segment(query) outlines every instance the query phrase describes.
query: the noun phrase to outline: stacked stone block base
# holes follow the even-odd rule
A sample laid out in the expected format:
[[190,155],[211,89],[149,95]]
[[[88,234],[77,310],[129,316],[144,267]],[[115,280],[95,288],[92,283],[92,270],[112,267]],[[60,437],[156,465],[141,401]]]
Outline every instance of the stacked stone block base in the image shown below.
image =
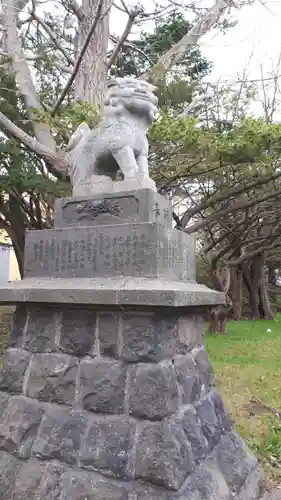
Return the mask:
[[9,348],[6,354],[0,375],[0,500],[173,500],[255,500],[261,497],[262,477],[257,461],[246,447],[243,441],[233,430],[230,418],[215,387],[214,377],[202,340],[203,322],[197,310],[189,314],[167,308],[157,310],[121,308],[70,308],[58,305],[20,305],[17,310]]

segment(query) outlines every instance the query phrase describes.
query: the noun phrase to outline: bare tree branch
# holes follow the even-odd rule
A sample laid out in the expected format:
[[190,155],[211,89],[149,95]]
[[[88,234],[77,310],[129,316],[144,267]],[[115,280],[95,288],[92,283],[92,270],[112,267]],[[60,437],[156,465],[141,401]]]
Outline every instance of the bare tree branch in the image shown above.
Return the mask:
[[68,0],[64,2],[62,2],[62,3],[65,8],[75,14],[79,22],[83,22],[85,18],[85,15],[82,9],[76,1],[76,0]]
[[[123,45],[123,47],[130,49],[133,51],[137,52],[143,56],[150,64],[151,65],[153,65],[153,62],[151,58],[142,50],[134,44],[126,40],[124,40]],[[110,39],[115,43],[118,43],[119,39],[113,35],[110,35]]]
[[231,206],[227,208],[216,211],[203,219],[203,220],[193,224],[190,226],[184,229],[184,232],[191,234],[200,230],[207,226],[211,222],[216,222],[219,218],[231,213],[232,214],[236,212],[259,204],[265,201],[270,199],[275,198],[281,194],[281,188],[280,190],[268,194],[260,198],[253,198],[246,202],[238,202],[235,206]]
[[36,139],[32,137],[19,128],[2,113],[0,111],[0,128],[4,131],[6,131],[21,142],[31,151],[37,154],[45,161],[49,164],[48,169],[49,171],[59,178],[66,178],[69,165],[66,159],[63,155],[57,153],[43,145]]
[[269,176],[262,176],[247,185],[241,185],[221,194],[216,195],[204,201],[196,207],[190,209],[182,216],[181,221],[181,228],[185,228],[187,224],[191,218],[202,210],[228,199],[231,197],[239,195],[250,191],[256,187],[261,186],[281,177],[281,171],[275,173]]
[[12,65],[20,91],[24,98],[31,117],[33,118],[33,126],[35,137],[44,145],[53,150],[55,150],[56,146],[55,141],[51,134],[50,127],[45,123],[38,121],[34,115],[33,110],[38,110],[42,108],[41,104],[37,96],[36,91],[29,68],[23,53],[20,37],[17,28],[17,17],[18,15],[16,5],[14,0],[6,0],[3,4],[3,11],[5,26],[5,44],[9,59],[12,61]]
[[66,49],[64,48],[55,35],[53,30],[46,24],[44,20],[39,17],[34,10],[30,12],[31,17],[41,25],[41,26],[55,44],[56,46],[59,50],[64,56],[68,63],[73,66],[75,63],[74,59],[70,56]]
[[191,29],[179,42],[174,45],[163,55],[159,59],[156,64],[141,76],[141,79],[150,79],[155,84],[161,80],[166,72],[173,66],[178,63],[184,57],[191,47],[197,44],[200,38],[204,35],[217,23],[224,13],[226,9],[233,5],[232,0],[216,0],[215,4],[195,23]]
[[106,64],[107,68],[109,70],[116,60],[116,59],[122,48],[125,41],[129,35],[130,33],[136,18],[140,12],[140,11],[139,7],[136,7],[129,11],[128,16],[127,22],[125,28],[114,49],[111,56],[107,62]]

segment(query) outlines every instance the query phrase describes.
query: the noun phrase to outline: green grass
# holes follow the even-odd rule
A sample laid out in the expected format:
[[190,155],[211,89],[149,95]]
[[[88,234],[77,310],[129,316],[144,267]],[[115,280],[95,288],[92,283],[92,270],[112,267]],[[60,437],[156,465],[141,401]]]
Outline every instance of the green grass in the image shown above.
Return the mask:
[[281,317],[279,314],[274,321],[242,321],[228,323],[228,335],[206,335],[206,345],[214,368],[218,385],[226,406],[233,416],[236,428],[241,435],[259,458],[268,474],[269,483],[280,482],[281,472],[281,419],[272,412],[268,407],[281,411]]

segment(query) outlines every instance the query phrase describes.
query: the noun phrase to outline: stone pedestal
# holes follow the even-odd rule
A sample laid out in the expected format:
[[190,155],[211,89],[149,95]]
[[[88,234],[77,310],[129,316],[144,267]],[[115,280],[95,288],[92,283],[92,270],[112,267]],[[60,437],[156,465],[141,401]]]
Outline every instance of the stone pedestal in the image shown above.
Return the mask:
[[99,197],[58,200],[55,230],[35,231],[27,233],[25,279],[0,290],[0,301],[17,303],[10,343],[0,375],[0,500],[173,500],[256,500],[261,496],[262,475],[257,461],[233,429],[231,420],[216,389],[212,369],[204,347],[202,314],[207,306],[223,302],[224,296],[195,283],[195,246],[192,237],[171,230],[170,203],[152,191],[144,189]]

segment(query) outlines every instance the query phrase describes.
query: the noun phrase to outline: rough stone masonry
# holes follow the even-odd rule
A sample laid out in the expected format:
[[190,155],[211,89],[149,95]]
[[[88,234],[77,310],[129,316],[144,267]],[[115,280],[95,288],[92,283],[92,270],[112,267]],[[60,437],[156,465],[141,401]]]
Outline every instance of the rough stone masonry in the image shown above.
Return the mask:
[[208,306],[223,302],[224,296],[195,283],[195,246],[193,238],[172,229],[170,202],[144,184],[128,190],[128,181],[123,181],[115,191],[84,197],[57,200],[54,230],[27,232],[26,246],[25,279],[0,289],[0,301],[17,304],[10,340],[0,375],[0,500],[257,500],[262,494],[262,475],[258,462],[235,431],[217,390],[211,366],[204,347],[202,315]]

